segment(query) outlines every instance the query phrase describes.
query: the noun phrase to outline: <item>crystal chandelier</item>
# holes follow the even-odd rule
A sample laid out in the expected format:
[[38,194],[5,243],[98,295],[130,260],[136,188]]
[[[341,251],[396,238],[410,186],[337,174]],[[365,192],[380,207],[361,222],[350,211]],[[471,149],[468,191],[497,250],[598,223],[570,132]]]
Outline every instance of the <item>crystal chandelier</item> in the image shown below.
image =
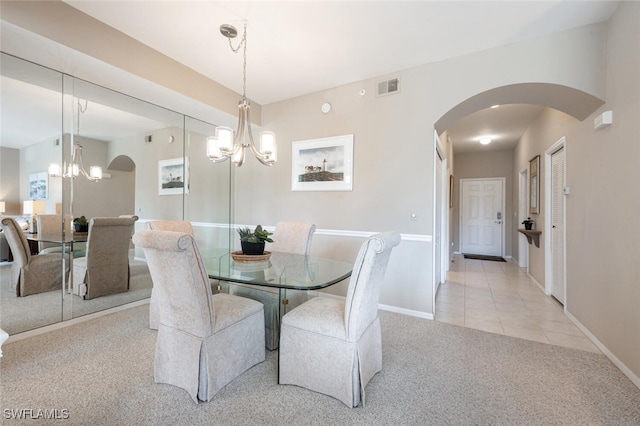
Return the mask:
[[[55,177],[74,178],[81,173],[83,176],[92,181],[97,181],[103,178],[102,168],[98,166],[90,166],[89,172],[86,171],[83,163],[82,152],[82,146],[78,143],[74,143],[73,147],[74,147],[71,164],[63,163],[62,168],[60,164],[54,163],[49,165],[48,172],[49,175]],[[78,98],[77,119],[77,124],[76,139],[79,140],[80,126],[80,117],[86,110],[88,106],[88,101],[85,99],[84,107]]]
[[277,148],[275,134],[272,132],[264,131],[260,133],[260,144],[259,148],[255,145],[251,129],[250,104],[246,96],[246,65],[247,59],[246,22],[241,41],[235,49],[232,44],[231,39],[236,37],[238,33],[235,27],[225,24],[220,26],[220,31],[222,35],[228,38],[230,48],[235,54],[243,46],[243,96],[238,105],[239,111],[238,127],[234,137],[233,130],[228,127],[220,126],[216,127],[215,136],[207,137],[207,155],[212,162],[222,162],[229,158],[239,167],[245,162],[245,149],[249,149],[262,164],[269,166],[273,165],[277,160]]

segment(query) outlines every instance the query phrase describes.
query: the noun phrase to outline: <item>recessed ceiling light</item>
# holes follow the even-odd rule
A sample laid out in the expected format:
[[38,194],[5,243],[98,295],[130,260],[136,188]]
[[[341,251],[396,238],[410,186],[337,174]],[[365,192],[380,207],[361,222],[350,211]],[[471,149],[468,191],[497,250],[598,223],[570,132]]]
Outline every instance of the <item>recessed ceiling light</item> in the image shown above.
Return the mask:
[[498,104],[494,105],[493,105],[489,108],[494,109],[500,107],[500,105]]
[[483,145],[487,145],[491,143],[492,142],[491,138],[487,138],[489,137],[485,138],[482,138],[478,141]]

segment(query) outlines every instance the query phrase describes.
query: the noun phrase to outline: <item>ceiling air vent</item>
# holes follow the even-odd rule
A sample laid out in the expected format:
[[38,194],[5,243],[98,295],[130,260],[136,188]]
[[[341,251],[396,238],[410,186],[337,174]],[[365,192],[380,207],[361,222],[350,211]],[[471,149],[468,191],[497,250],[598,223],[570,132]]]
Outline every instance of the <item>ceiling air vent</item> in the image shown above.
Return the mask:
[[383,96],[400,92],[400,84],[398,78],[388,80],[384,81],[378,83],[377,88],[377,96]]

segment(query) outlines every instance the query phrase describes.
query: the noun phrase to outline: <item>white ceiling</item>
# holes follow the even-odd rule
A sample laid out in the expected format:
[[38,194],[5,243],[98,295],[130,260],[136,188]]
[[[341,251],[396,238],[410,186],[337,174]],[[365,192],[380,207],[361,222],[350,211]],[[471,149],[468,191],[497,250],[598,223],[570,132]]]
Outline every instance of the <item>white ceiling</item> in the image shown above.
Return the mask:
[[[231,52],[227,40],[219,32],[219,26],[227,22],[240,30],[246,19],[248,27],[247,97],[263,105],[364,79],[387,75],[400,70],[544,35],[607,20],[618,5],[618,0],[589,1],[569,0],[532,1],[256,1],[72,1],[65,2],[237,92],[242,93],[242,56]],[[540,109],[528,106],[510,106],[473,114],[449,130],[456,152],[464,147],[464,141],[475,141],[481,132],[505,136],[502,142],[514,144]],[[506,146],[497,138],[491,148]]]
[[234,25],[240,32],[245,19],[248,26],[248,71],[247,92],[249,97],[261,105],[413,67],[601,21],[607,20],[617,5],[617,1],[344,1],[115,1],[85,1],[67,0],[68,4],[134,38],[237,92],[242,93],[242,56],[231,52],[227,39],[220,34],[219,26],[226,23]]

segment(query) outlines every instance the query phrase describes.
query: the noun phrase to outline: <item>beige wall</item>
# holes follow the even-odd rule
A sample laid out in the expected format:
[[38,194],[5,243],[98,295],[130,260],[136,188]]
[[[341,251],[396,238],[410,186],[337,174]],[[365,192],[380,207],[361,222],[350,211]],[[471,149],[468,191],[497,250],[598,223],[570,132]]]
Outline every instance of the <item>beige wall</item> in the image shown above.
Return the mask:
[[20,186],[19,181],[14,178],[19,175],[20,165],[20,151],[16,149],[0,147],[0,201],[5,201],[6,214],[21,214],[20,205]]
[[[607,76],[607,104],[580,125],[569,141],[567,175],[571,193],[567,201],[567,308],[606,348],[636,375],[636,384],[640,386],[640,264],[640,229],[635,224],[640,208],[640,194],[638,190],[640,147],[640,28],[640,2],[622,2],[609,24]],[[614,122],[610,127],[597,131],[593,130],[593,119],[604,110],[613,110]]]
[[513,181],[513,150],[500,150],[474,153],[468,153],[455,155],[455,181],[456,195],[452,214],[453,218],[452,226],[453,232],[452,239],[455,251],[460,251],[460,179],[505,177],[505,204],[504,219],[505,243],[504,252],[509,258],[512,254],[512,235],[514,231],[514,221]]
[[[539,230],[543,230],[540,240],[540,249],[529,245],[529,272],[541,285],[545,285],[545,243],[548,208],[545,204],[545,151],[562,137],[566,137],[566,180],[571,193],[566,199],[566,311],[577,321],[584,331],[599,343],[600,348],[640,387],[640,289],[638,285],[640,248],[640,231],[633,224],[640,208],[637,184],[640,180],[640,168],[636,166],[640,154],[640,78],[640,30],[637,25],[640,20],[640,3],[623,2],[610,21],[607,48],[608,52],[605,105],[581,123],[558,111],[546,110],[524,135],[514,153],[514,180],[520,170],[527,167],[529,159],[535,155],[541,155],[541,210],[539,215],[533,215]],[[614,123],[606,129],[594,130],[593,122],[597,115],[607,110],[613,110]]]

